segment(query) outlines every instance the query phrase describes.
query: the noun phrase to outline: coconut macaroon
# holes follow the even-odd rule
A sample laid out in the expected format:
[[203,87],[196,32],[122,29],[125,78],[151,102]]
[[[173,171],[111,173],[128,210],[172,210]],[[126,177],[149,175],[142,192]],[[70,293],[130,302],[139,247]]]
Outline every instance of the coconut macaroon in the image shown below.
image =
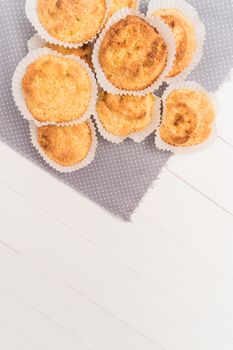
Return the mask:
[[108,80],[117,88],[123,90],[131,90],[136,91],[143,90],[152,85],[159,77],[163,71],[167,63],[168,51],[164,40],[157,30],[144,20],[134,15],[128,15],[111,26],[105,35],[100,45],[99,56],[99,61],[103,71]]
[[83,43],[90,40],[97,35],[103,24],[107,11],[107,1],[105,0],[38,0],[37,8],[39,20],[46,31],[54,38],[63,42],[76,44]]
[[52,49],[63,55],[74,55],[81,58],[82,59],[88,64],[91,69],[93,69],[92,56],[93,48],[91,44],[85,44],[81,47],[75,48],[66,48],[62,46],[49,43],[48,43],[44,42],[46,43],[42,46]]
[[156,97],[152,93],[145,96],[140,96],[124,95],[122,96],[110,94],[106,92],[101,91],[96,107],[96,111],[103,128],[109,133],[115,136],[126,137],[134,133],[144,130],[151,122],[153,117],[155,102]]
[[38,58],[28,66],[22,80],[22,88],[24,97],[27,107],[33,118],[39,122],[45,122],[60,123],[71,122],[80,118],[87,112],[93,92],[92,82],[88,71],[81,63],[66,57],[58,57],[51,54],[47,54]]
[[109,18],[116,12],[121,9],[126,7],[134,9],[137,9],[138,5],[138,0],[111,0],[108,12],[108,18]]
[[196,91],[189,89],[179,89],[171,92],[166,99],[164,107],[164,113],[162,119],[162,123],[159,130],[160,138],[166,143],[172,146],[181,147],[188,147],[200,144],[207,140],[211,134],[215,117],[215,109],[213,103],[207,94],[201,91]]
[[175,60],[174,65],[168,76],[170,78],[177,76],[181,72],[188,67],[192,60],[196,50],[197,45],[197,41],[195,29],[192,24],[179,10],[175,9],[162,9],[154,11],[150,14],[154,16],[159,16],[170,28],[173,32],[176,45],[176,56]]
[[44,126],[37,129],[38,144],[49,159],[60,165],[65,166],[72,166],[81,163],[88,155],[90,151],[93,140],[92,139],[92,135],[91,128],[87,122],[80,124],[66,127],[56,126]]

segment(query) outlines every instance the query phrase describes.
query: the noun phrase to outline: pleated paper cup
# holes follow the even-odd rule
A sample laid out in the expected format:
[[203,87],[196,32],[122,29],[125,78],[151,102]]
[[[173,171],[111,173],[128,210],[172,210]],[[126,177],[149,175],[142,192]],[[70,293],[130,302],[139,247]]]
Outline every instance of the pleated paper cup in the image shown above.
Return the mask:
[[47,42],[38,35],[40,34],[35,34],[28,40],[27,44],[28,50],[29,52],[33,50],[37,50],[36,49],[45,47],[46,43]]
[[187,18],[188,22],[190,22],[195,31],[196,41],[196,49],[193,56],[192,60],[188,66],[180,73],[174,77],[166,77],[165,81],[169,84],[177,82],[181,80],[185,80],[200,62],[203,56],[203,52],[206,35],[206,31],[205,26],[201,20],[196,9],[184,0],[151,0],[148,7],[147,17],[154,18],[153,12],[163,9],[175,9],[182,13],[183,16]]
[[90,119],[88,123],[91,129],[92,135],[92,144],[88,154],[85,159],[84,159],[79,163],[75,165],[71,166],[63,166],[58,164],[48,157],[38,142],[38,127],[32,122],[29,123],[30,138],[32,144],[43,159],[50,167],[61,173],[69,173],[77,171],[89,165],[94,160],[96,153],[98,141],[97,140],[96,131],[94,125]]
[[107,131],[104,127],[98,115],[97,109],[95,112],[94,117],[98,130],[103,137],[108,141],[118,144],[122,143],[125,140],[129,138],[138,143],[144,141],[146,137],[147,137],[154,132],[159,125],[161,120],[161,100],[159,97],[155,96],[155,101],[153,111],[152,119],[150,123],[147,127],[142,130],[128,135],[123,137],[114,135]]
[[[26,119],[29,121],[33,121],[37,126],[50,125],[68,126],[82,123],[90,118],[90,116],[94,114],[97,97],[97,86],[96,82],[95,77],[89,66],[83,60],[78,57],[74,55],[67,55],[65,56],[57,52],[47,48],[40,48],[35,50],[30,51],[26,57],[19,63],[14,73],[12,83],[12,91],[15,102],[24,119]],[[90,100],[89,105],[86,111],[80,118],[67,122],[63,122],[59,123],[51,121],[45,122],[41,122],[35,119],[27,107],[25,99],[23,95],[22,86],[22,81],[28,67],[32,63],[37,59],[42,56],[48,55],[48,54],[59,57],[64,57],[69,58],[79,63],[87,72],[91,80],[92,86],[92,92]]]
[[[107,23],[105,28],[100,35],[96,42],[94,47],[92,59],[93,63],[95,69],[98,82],[104,90],[109,93],[121,95],[126,95],[143,96],[154,91],[159,88],[159,87],[165,79],[165,78],[171,70],[173,66],[175,58],[176,48],[173,34],[169,26],[164,23],[159,17],[147,18],[141,13],[132,9],[125,8],[115,13]],[[158,31],[163,38],[168,49],[168,54],[167,63],[165,68],[157,80],[151,85],[145,89],[139,91],[131,90],[124,90],[120,89],[113,85],[111,81],[107,78],[102,68],[99,60],[99,56],[101,44],[105,36],[108,31],[114,24],[127,17],[129,15],[136,16],[144,20]]]
[[[170,151],[175,154],[186,154],[198,152],[202,151],[206,149],[214,144],[217,138],[217,130],[215,120],[214,122],[211,133],[208,139],[200,144],[192,146],[187,147],[177,146],[173,146],[167,143],[161,139],[160,132],[160,128],[157,129],[155,133],[155,144],[158,149],[165,151]],[[179,82],[170,85],[164,94],[162,98],[162,101],[164,109],[161,120],[161,124],[163,121],[163,116],[166,112],[166,101],[168,97],[173,91],[180,90],[188,90],[200,92],[204,93],[208,97],[212,104],[215,112],[215,116],[217,117],[218,111],[218,103],[216,97],[213,93],[210,93],[198,83],[193,81]]]
[[[70,43],[63,41],[57,39],[50,35],[43,25],[41,23],[39,19],[37,8],[38,0],[26,0],[25,9],[27,17],[30,22],[38,33],[45,41],[50,43],[53,44],[63,46],[67,48],[76,48],[80,47],[89,42],[91,42],[95,39],[102,29],[106,21],[110,2],[110,0],[106,0],[107,9],[106,12],[105,17],[100,27],[98,32],[93,37],[88,40],[78,43]],[[87,22],[87,26],[89,25]]]

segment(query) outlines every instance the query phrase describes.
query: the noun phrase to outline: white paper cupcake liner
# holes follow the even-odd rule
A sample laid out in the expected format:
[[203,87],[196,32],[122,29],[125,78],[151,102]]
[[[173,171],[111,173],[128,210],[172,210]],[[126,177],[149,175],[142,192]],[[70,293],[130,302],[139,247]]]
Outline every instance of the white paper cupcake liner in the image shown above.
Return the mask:
[[41,38],[39,34],[35,34],[28,40],[27,44],[28,50],[29,52],[36,49],[41,48],[42,48],[46,45],[46,41],[45,40]]
[[67,48],[77,48],[83,46],[83,45],[93,41],[97,36],[100,32],[103,27],[105,22],[106,22],[107,16],[110,0],[106,0],[107,10],[105,16],[105,17],[99,30],[93,37],[88,40],[84,41],[80,43],[72,43],[64,42],[55,38],[50,35],[40,22],[37,10],[37,6],[38,0],[26,0],[25,7],[26,14],[28,19],[31,23],[35,29],[44,40],[52,44],[63,46]]
[[35,147],[37,151],[46,163],[51,167],[57,171],[61,173],[69,173],[80,170],[81,169],[89,165],[94,159],[96,154],[97,144],[98,144],[95,127],[94,126],[90,119],[88,123],[91,129],[92,135],[92,144],[88,154],[84,160],[77,164],[72,166],[63,166],[58,164],[49,158],[38,143],[38,132],[37,134],[38,127],[32,122],[29,123],[30,138],[33,146]]
[[108,141],[118,144],[122,143],[125,140],[129,138],[138,143],[144,141],[146,137],[147,137],[154,132],[159,125],[160,124],[161,116],[161,100],[160,98],[156,96],[153,113],[152,119],[149,125],[144,129],[138,132],[132,133],[129,135],[124,137],[118,136],[116,136],[110,133],[104,128],[102,123],[98,115],[97,111],[95,111],[94,117],[98,130],[103,137]]
[[[100,35],[95,44],[92,57],[93,64],[95,69],[98,81],[102,88],[109,93],[121,95],[127,95],[142,96],[154,91],[154,90],[158,89],[161,84],[165,79],[165,78],[171,70],[174,63],[175,55],[176,51],[176,47],[173,34],[169,26],[164,23],[159,17],[147,18],[141,13],[132,9],[125,8],[115,13],[107,23],[105,28]],[[122,90],[114,86],[107,78],[103,70],[99,61],[99,55],[101,44],[106,34],[112,25],[118,22],[129,15],[134,15],[146,21],[152,26],[157,29],[160,34],[163,38],[167,46],[168,50],[168,57],[166,66],[160,76],[152,85],[145,89],[138,91],[126,90]]]
[[[70,126],[71,125],[79,124],[89,119],[91,115],[93,115],[97,98],[97,86],[95,78],[93,73],[88,65],[83,60],[78,57],[74,55],[67,55],[65,56],[57,52],[47,48],[39,48],[28,53],[28,54],[18,65],[14,73],[12,83],[12,91],[15,102],[17,106],[23,117],[29,121],[33,121],[37,126],[50,125]],[[66,57],[71,59],[79,63],[85,68],[91,80],[92,84],[92,92],[90,102],[88,107],[86,111],[82,117],[73,120],[69,122],[65,122],[59,123],[51,121],[47,122],[40,122],[35,119],[28,109],[26,103],[22,90],[22,80],[25,74],[27,67],[38,58],[49,54],[60,57]]]
[[162,9],[175,9],[181,12],[187,19],[192,25],[195,30],[196,36],[196,43],[197,41],[196,49],[191,62],[190,62],[189,66],[176,76],[174,77],[164,79],[168,84],[177,82],[181,80],[185,80],[200,62],[202,58],[203,54],[203,50],[206,36],[206,31],[205,26],[201,20],[195,8],[185,1],[183,0],[151,0],[148,7],[147,17],[151,18],[156,17],[151,14],[155,11]]
[[[158,149],[165,151],[170,151],[175,154],[187,154],[202,151],[214,144],[217,138],[217,130],[215,120],[213,125],[211,133],[208,139],[201,144],[188,147],[179,147],[170,145],[161,139],[160,133],[160,129],[158,128],[155,133],[155,144]],[[194,91],[201,92],[208,96],[214,108],[215,112],[216,120],[218,111],[218,105],[216,97],[213,93],[210,93],[198,83],[193,81],[183,81],[171,84],[164,94],[162,98],[164,109],[163,115],[166,111],[166,101],[171,92],[176,90],[185,89]]]

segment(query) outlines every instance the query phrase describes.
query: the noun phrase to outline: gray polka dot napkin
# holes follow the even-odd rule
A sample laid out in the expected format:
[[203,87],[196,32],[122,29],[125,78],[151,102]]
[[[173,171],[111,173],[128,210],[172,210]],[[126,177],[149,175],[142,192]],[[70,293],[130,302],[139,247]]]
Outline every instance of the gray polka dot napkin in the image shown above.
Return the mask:
[[[48,167],[40,157],[30,143],[28,125],[27,121],[23,120],[14,104],[11,93],[11,81],[14,70],[20,59],[27,54],[27,40],[33,35],[33,30],[25,15],[24,6],[25,0],[0,0],[1,7],[0,16],[0,38],[1,42],[0,65],[0,99],[1,103],[0,116],[0,139],[8,144],[17,151],[26,156],[49,172],[53,174],[68,185],[97,203],[109,211],[125,220],[129,220],[133,212],[141,199],[152,183],[157,177],[171,154],[156,150],[153,142],[155,137],[151,136],[140,145],[128,140],[119,146],[105,141],[99,135],[99,144],[96,158],[90,166],[72,174],[60,174]],[[233,0],[193,0],[189,2],[197,7],[203,20],[207,27],[207,41],[205,47],[205,52],[202,62],[190,76],[197,80],[210,90],[216,90],[223,81],[233,64]],[[148,1],[142,1],[141,10],[146,11]]]

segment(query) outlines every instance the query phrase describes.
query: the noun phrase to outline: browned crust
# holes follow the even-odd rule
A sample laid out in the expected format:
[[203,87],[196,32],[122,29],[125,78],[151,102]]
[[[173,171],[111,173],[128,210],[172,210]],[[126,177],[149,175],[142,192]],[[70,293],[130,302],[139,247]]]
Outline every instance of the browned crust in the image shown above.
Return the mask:
[[73,43],[82,43],[91,39],[98,33],[103,23],[106,14],[107,8],[106,0],[38,0],[38,5],[37,9],[40,22],[50,35],[55,38],[64,42]]
[[130,15],[114,24],[108,31],[101,44],[99,55],[100,64],[107,78],[111,81],[113,85],[120,89],[131,90],[141,90],[146,88],[153,84],[159,77],[166,66],[167,58],[167,47],[161,35],[151,26],[145,21],[136,16]]
[[90,150],[92,142],[92,136],[90,127],[87,122],[82,124],[68,127],[50,126],[46,126],[38,128],[38,142],[41,147],[47,156],[52,160],[58,164],[65,166],[71,166],[79,163],[86,158]]
[[85,44],[81,47],[77,48],[66,48],[62,46],[49,43],[47,43],[43,46],[49,48],[58,52],[64,55],[74,55],[81,58],[82,59],[88,64],[91,69],[93,69],[92,57],[93,49],[91,45],[89,44]]
[[155,96],[149,94],[146,96],[139,97],[133,96],[122,96],[109,94],[102,91],[99,97],[96,108],[99,118],[102,124],[104,129],[113,135],[118,136],[124,137],[136,132],[138,132],[146,128],[151,122],[153,114],[155,100]]
[[126,7],[136,9],[137,7],[137,0],[111,0],[110,5],[110,7],[108,11],[108,18],[109,18],[116,12],[121,9]]
[[87,110],[90,102],[92,90],[91,80],[85,68],[79,63],[71,59],[63,57],[58,57],[51,55],[46,55],[37,59],[31,64],[28,67],[22,81],[23,94],[28,108],[35,119],[41,122],[56,122],[60,123],[67,122],[81,118]]
[[176,57],[174,65],[171,71],[167,77],[174,77],[181,73],[184,69],[188,67],[191,62],[196,49],[196,37],[195,30],[191,22],[179,11],[175,9],[163,9],[154,12],[154,15],[160,16],[164,21],[170,27],[173,32],[176,44]]
[[188,90],[176,90],[169,95],[166,101],[166,109],[163,118],[163,122],[160,128],[160,135],[163,141],[173,146],[187,147],[199,144],[207,140],[212,130],[215,113],[213,105],[209,98],[204,93]]

